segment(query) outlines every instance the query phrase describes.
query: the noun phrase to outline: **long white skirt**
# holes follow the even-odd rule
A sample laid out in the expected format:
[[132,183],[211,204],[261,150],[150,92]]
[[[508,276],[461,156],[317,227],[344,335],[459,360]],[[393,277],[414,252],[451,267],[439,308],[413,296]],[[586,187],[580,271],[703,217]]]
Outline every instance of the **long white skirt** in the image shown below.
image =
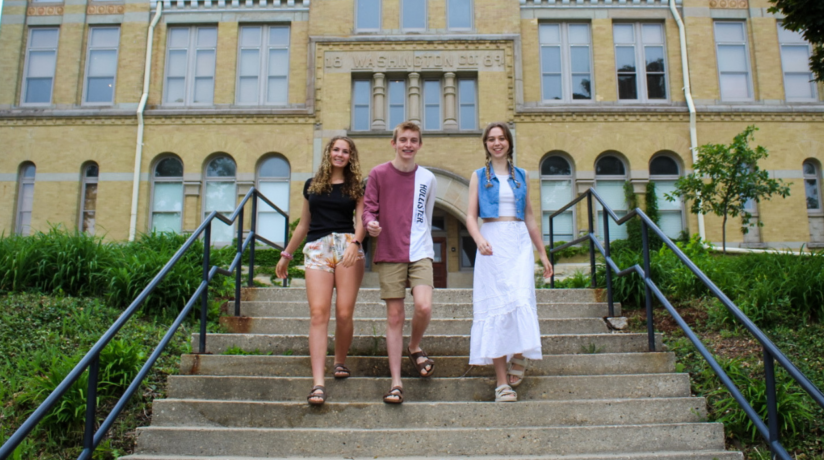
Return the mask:
[[474,315],[470,343],[470,365],[491,365],[493,358],[506,356],[508,361],[514,354],[522,353],[528,359],[538,360],[542,359],[541,342],[535,296],[533,247],[525,223],[521,221],[483,223],[481,233],[492,246],[493,255],[487,257],[476,252],[473,289],[473,307]]

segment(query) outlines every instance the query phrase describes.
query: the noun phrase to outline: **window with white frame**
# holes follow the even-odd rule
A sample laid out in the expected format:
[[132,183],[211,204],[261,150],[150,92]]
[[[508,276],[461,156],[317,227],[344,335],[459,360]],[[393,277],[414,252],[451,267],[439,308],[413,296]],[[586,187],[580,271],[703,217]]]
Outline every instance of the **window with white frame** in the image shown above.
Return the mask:
[[472,0],[447,0],[447,28],[450,30],[471,30],[473,26],[473,4]]
[[[627,179],[626,168],[623,161],[616,156],[607,154],[603,156],[596,162],[595,179],[595,188],[599,195],[614,212],[620,218],[626,215],[628,206],[625,198],[624,185]],[[626,225],[618,225],[608,216],[610,241],[627,238]],[[603,207],[597,202],[597,219],[598,237],[604,239],[603,222]]]
[[458,104],[459,106],[458,115],[459,130],[473,130],[477,129],[477,93],[476,80],[472,79],[458,79]]
[[116,77],[120,31],[120,27],[98,26],[90,28],[86,61],[86,68],[83,100],[85,104],[112,104],[114,100],[114,92]]
[[616,23],[613,28],[618,86],[618,95],[620,100],[650,101],[667,99],[665,44],[663,24],[643,23],[630,24]]
[[356,0],[355,5],[356,31],[377,31],[381,30],[381,8],[382,0]]
[[542,97],[543,101],[559,101],[592,100],[593,84],[591,65],[591,36],[589,23],[551,23],[540,25],[539,30],[540,51],[541,55]]
[[406,120],[406,101],[407,97],[406,88],[406,81],[402,79],[390,79],[388,83],[388,96],[387,100],[388,108],[387,129],[392,129],[399,124]]
[[427,0],[401,0],[401,28],[406,31],[422,31],[427,29]]
[[738,21],[715,21],[714,30],[721,97],[722,100],[750,100],[753,96],[750,68],[746,23]]
[[352,102],[353,106],[352,113],[352,130],[357,131],[367,131],[371,129],[371,120],[372,122],[371,112],[372,88],[370,80],[354,80],[353,85]]
[[288,101],[288,81],[290,30],[290,26],[243,26],[240,31],[240,39],[238,61],[237,103],[243,105],[286,105]]
[[680,169],[678,164],[672,157],[665,155],[658,155],[650,163],[649,170],[650,180],[655,184],[655,191],[659,213],[659,227],[670,239],[675,239],[679,237],[684,228],[683,209],[682,201],[679,199],[674,202],[666,199],[664,194],[672,194],[676,189],[675,184],[680,176]]
[[89,163],[83,167],[82,178],[81,202],[80,217],[80,231],[94,235],[95,231],[96,213],[96,201],[98,190],[98,185],[99,169],[97,163]]
[[817,164],[810,160],[808,160],[803,163],[803,172],[806,197],[806,206],[808,211],[817,212],[822,211],[821,200],[820,175],[820,170]]
[[423,116],[423,130],[442,130],[442,103],[441,80],[424,80],[423,85],[423,101],[424,105]]
[[215,62],[217,39],[217,28],[213,26],[203,26],[199,27],[175,27],[169,29],[168,37],[164,92],[164,103],[172,105],[207,105],[213,103],[215,79]]
[[[231,215],[237,204],[236,175],[236,165],[233,159],[227,156],[218,156],[209,162],[206,169],[204,206],[203,213],[204,220],[213,210],[225,216]],[[234,232],[234,225],[228,225],[216,218],[212,223],[211,243],[230,243],[236,236]]]
[[[270,156],[260,163],[257,174],[257,189],[273,203],[288,214],[289,210],[289,198],[290,164],[281,156]],[[257,206],[258,213],[257,226],[258,233],[263,237],[274,243],[284,245],[286,219],[267,204],[259,200]]]
[[[550,232],[549,216],[568,203],[574,198],[574,180],[572,168],[569,161],[562,155],[551,152],[541,163],[540,169],[541,179],[541,195],[542,229],[543,240],[548,244]],[[552,219],[552,226],[553,242],[564,241],[568,242],[575,239],[574,210],[569,209]]]
[[26,236],[30,234],[31,218],[33,207],[33,199],[36,169],[35,165],[31,163],[26,163],[21,166],[18,177],[18,190],[16,220],[16,233],[20,235]]
[[159,161],[155,166],[152,177],[152,193],[151,228],[152,232],[163,232],[182,233],[182,219],[184,196],[183,171],[183,163],[176,157],[166,157]]
[[56,56],[58,44],[59,28],[32,28],[29,32],[24,76],[25,75],[22,93],[22,104],[42,104],[46,105],[51,103],[56,65]]
[[778,23],[778,35],[781,55],[782,67],[784,78],[785,96],[788,101],[817,101],[817,96],[815,78],[810,69],[810,58],[812,51],[812,46],[804,38],[801,33],[788,30]]

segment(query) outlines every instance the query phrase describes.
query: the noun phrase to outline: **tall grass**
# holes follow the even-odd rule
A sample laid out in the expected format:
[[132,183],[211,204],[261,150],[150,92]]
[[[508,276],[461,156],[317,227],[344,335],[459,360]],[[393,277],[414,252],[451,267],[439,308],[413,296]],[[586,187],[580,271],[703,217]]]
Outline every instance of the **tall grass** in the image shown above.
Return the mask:
[[[764,253],[729,256],[711,253],[699,239],[695,238],[685,243],[677,243],[682,250],[746,315],[760,326],[789,325],[810,321],[815,322],[824,322],[824,252],[818,252],[808,256],[800,256],[789,253]],[[651,254],[651,277],[670,301],[683,301],[710,296],[710,292],[698,278],[666,246]],[[633,274],[622,278],[613,278],[614,299],[630,307],[644,305],[644,285],[639,276]],[[620,241],[612,245],[612,258],[621,269],[642,262],[642,254],[629,248]],[[732,325],[736,323],[731,313],[725,308],[720,306],[710,312],[718,323]],[[605,269],[601,264],[598,275],[598,283],[605,287]]]

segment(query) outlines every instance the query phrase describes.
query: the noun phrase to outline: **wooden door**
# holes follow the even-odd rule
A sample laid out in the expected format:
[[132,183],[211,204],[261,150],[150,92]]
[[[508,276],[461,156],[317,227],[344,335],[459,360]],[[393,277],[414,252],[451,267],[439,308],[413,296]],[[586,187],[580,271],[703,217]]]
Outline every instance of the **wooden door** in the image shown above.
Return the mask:
[[445,237],[433,237],[433,247],[434,251],[433,268],[433,279],[435,288],[447,288],[447,282],[446,249],[447,243]]

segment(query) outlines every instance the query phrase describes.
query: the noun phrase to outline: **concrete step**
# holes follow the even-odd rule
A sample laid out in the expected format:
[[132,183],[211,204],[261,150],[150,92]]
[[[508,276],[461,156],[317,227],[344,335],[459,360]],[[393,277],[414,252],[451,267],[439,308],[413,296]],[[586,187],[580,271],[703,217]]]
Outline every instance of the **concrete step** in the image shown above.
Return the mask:
[[[288,335],[303,334],[308,334],[310,323],[309,318],[238,317],[230,316],[222,316],[219,323],[226,326],[229,332],[238,333],[267,334],[284,334]],[[539,319],[539,326],[542,334],[585,334],[608,333],[609,329],[602,318],[572,318],[570,319]],[[436,318],[431,321],[425,332],[429,335],[466,335],[470,334],[473,321],[469,319],[452,319]],[[354,318],[354,334],[369,336],[386,334],[386,317],[381,318]],[[404,325],[403,332],[407,337],[411,332],[411,320],[409,316]],[[334,335],[336,324],[334,319],[329,321],[327,330],[330,335]]]
[[542,454],[548,451],[559,454],[592,453],[614,453],[618,447],[625,453],[708,449],[706,450],[724,450],[723,425],[716,423],[691,423],[685,424],[564,427],[460,428],[418,429],[407,428],[389,429],[274,429],[270,428],[168,427],[151,427],[137,429],[137,451],[146,454],[208,455],[267,456],[332,456],[339,457],[371,456],[378,457],[406,453],[423,456],[472,455],[529,455]]
[[[743,460],[743,454],[739,452],[716,450],[697,450],[699,451],[665,452],[607,453],[599,454],[565,455],[517,456],[508,455],[504,456],[487,456],[487,455],[472,457],[463,456],[459,457],[443,456],[438,456],[438,460],[465,460],[475,458],[481,460],[645,460],[649,459],[672,460]],[[136,454],[121,458],[125,460],[290,460],[284,457],[270,457],[224,456],[215,457],[164,455],[150,455]],[[381,457],[382,460],[431,460],[431,457]],[[300,456],[299,460],[326,460],[330,457],[306,457]],[[352,460],[371,460],[375,457],[346,457]],[[296,457],[290,457],[291,460]]]
[[[601,289],[536,289],[536,301],[540,303],[559,302],[602,302],[606,300],[605,291]],[[305,288],[243,288],[242,300],[259,301],[306,301]],[[444,303],[472,303],[472,289],[435,289],[433,293],[433,302],[437,304]],[[358,298],[358,302],[381,302],[380,289],[368,288],[360,288]],[[407,289],[406,302],[412,302],[411,292]]]
[[[252,317],[309,317],[308,301],[304,298],[302,300],[288,301],[242,301],[241,306],[241,315]],[[576,303],[537,303],[538,318],[601,318],[609,315],[607,304],[602,302]],[[432,318],[473,318],[472,302],[464,303],[441,303],[433,304]],[[358,302],[353,312],[354,318],[380,318],[386,316],[386,308],[384,302]],[[234,315],[234,303],[231,301],[222,307],[225,314]],[[411,317],[414,310],[413,304],[406,304],[406,317]],[[619,303],[614,303],[614,316],[621,316],[621,307]],[[332,317],[334,317],[334,308],[331,309]]]
[[[646,352],[649,348],[646,334],[615,333],[611,334],[542,335],[543,354],[556,354]],[[309,355],[307,335],[255,334],[229,334],[209,333],[206,339],[206,353],[222,354],[231,347],[239,347],[243,350],[282,355]],[[422,347],[429,355],[464,356],[469,354],[469,335],[427,335],[423,338]],[[386,345],[382,330],[373,335],[355,335],[350,349],[349,355],[386,356]],[[192,335],[192,350],[199,353],[199,332]],[[662,334],[656,334],[656,350],[663,350]],[[334,353],[334,336],[330,336],[328,349],[330,353]]]
[[601,400],[537,401],[506,404],[483,402],[408,402],[398,408],[389,406],[381,402],[359,403],[326,403],[321,409],[302,402],[216,401],[210,400],[155,400],[153,404],[152,426],[201,426],[267,428],[429,428],[508,427],[626,425],[669,423],[695,423],[706,419],[706,402],[703,398],[687,397],[681,398],[619,399]]
[[[690,397],[689,374],[635,374],[626,375],[550,376],[528,377],[517,389],[519,401],[595,399]],[[167,397],[175,399],[191,399],[304,402],[313,382],[311,377],[240,377],[200,376],[168,376]],[[410,402],[455,401],[494,401],[495,379],[486,377],[436,378],[431,379],[411,378],[404,381],[405,400]],[[344,380],[326,379],[328,402],[379,402],[385,392],[389,390],[391,381],[388,377],[351,377]]]
[[[646,373],[669,373],[675,370],[675,355],[671,353],[602,353],[594,354],[545,355],[542,360],[529,361],[528,376],[625,374]],[[293,377],[311,375],[310,357],[306,356],[276,356],[204,355],[186,354],[181,357],[180,372],[184,375],[271,376]],[[493,366],[470,366],[468,356],[447,357],[443,356],[431,356],[437,363],[437,377],[461,377],[494,376]],[[389,376],[388,361],[386,357],[354,356],[347,359],[346,364],[355,376]],[[404,376],[419,376],[408,359],[402,359],[402,372]],[[334,357],[328,356],[326,363],[327,374],[331,376]]]

